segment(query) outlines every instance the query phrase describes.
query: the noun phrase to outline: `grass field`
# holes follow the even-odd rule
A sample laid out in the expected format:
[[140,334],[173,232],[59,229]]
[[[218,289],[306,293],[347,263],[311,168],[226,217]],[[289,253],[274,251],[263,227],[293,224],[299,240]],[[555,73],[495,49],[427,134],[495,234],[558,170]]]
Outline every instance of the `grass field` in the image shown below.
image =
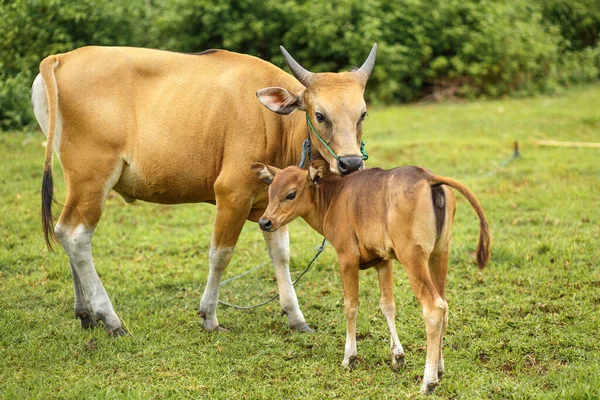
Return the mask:
[[[71,275],[65,251],[50,253],[45,249],[40,220],[40,190],[43,159],[42,133],[0,133],[0,398],[158,398],[171,397],[212,398],[417,398],[425,360],[425,330],[420,311],[400,265],[396,270],[397,326],[407,357],[407,367],[399,372],[391,371],[387,327],[378,307],[379,291],[374,270],[362,271],[358,332],[359,363],[352,372],[341,368],[345,335],[342,288],[333,251],[329,246],[297,288],[301,308],[317,335],[290,332],[277,302],[249,312],[219,307],[219,321],[229,333],[209,333],[202,330],[197,308],[208,272],[208,251],[215,207],[202,204],[170,206],[142,203],[128,205],[117,195],[110,197],[93,242],[96,267],[116,309],[133,335],[114,339],[101,330],[82,330],[74,318]],[[370,155],[369,166],[421,165],[465,182],[479,196],[495,234],[491,262],[484,271],[477,271],[472,258],[478,231],[477,219],[465,200],[459,197],[447,289],[451,317],[444,345],[446,373],[435,395],[441,398],[600,398],[600,149],[536,147],[532,139],[600,142],[600,86],[573,89],[555,97],[433,105],[419,105],[371,110],[364,137]],[[273,270],[268,265],[253,274],[223,287],[221,299],[245,304],[261,301],[276,292]],[[247,223],[225,277],[231,277],[269,259],[258,226]],[[295,276],[308,263],[321,239],[301,220],[291,224],[292,271]],[[56,162],[57,200],[64,201],[62,174]],[[522,156],[504,165],[518,139]]]

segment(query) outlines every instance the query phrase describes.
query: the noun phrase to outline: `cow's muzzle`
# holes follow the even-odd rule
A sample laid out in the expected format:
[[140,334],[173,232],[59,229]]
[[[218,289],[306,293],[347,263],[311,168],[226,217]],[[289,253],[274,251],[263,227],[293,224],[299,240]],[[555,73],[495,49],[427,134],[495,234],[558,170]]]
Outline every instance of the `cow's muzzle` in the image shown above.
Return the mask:
[[341,175],[346,175],[356,171],[362,168],[363,164],[363,158],[360,156],[348,156],[346,157],[340,157],[338,163],[338,167]]

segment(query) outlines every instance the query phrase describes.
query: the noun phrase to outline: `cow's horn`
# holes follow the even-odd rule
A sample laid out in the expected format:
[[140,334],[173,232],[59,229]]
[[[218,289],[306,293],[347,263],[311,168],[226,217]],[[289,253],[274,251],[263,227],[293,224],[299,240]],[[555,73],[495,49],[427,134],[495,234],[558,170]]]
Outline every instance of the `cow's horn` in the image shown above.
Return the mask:
[[365,75],[368,80],[374,68],[374,67],[376,59],[377,47],[377,43],[374,43],[368,57],[361,67],[356,72],[360,72]]
[[292,58],[292,57],[283,46],[280,46],[280,49],[284,57],[286,62],[291,70],[293,74],[304,86],[308,87],[312,79],[313,73],[312,73],[304,68]]

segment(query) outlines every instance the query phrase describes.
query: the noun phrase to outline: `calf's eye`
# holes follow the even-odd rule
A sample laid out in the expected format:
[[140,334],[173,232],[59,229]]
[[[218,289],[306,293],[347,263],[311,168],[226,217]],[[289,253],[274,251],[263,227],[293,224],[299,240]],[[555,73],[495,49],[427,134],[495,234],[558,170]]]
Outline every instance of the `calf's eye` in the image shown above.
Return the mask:
[[364,120],[368,114],[367,114],[366,110],[361,116],[361,121],[365,121]]
[[296,196],[296,192],[294,191],[290,192],[286,197],[286,200],[294,200]]
[[325,119],[324,115],[318,112],[316,112],[315,115],[316,116],[316,120],[320,123],[324,122],[325,120]]

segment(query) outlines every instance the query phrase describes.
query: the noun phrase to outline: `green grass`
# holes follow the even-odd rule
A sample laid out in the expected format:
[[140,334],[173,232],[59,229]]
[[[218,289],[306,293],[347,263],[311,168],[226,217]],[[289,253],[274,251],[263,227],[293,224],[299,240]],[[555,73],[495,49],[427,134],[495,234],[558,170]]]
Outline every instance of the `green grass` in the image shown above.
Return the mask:
[[[219,322],[231,331],[218,334],[203,331],[197,309],[208,271],[207,258],[215,207],[201,204],[166,206],[141,203],[131,206],[115,195],[110,197],[94,240],[95,264],[114,305],[133,335],[116,339],[108,337],[103,329],[84,331],[73,317],[72,282],[65,252],[48,253],[44,245],[39,214],[44,135],[39,133],[5,133],[0,135],[0,398],[160,398],[164,397],[249,398],[417,398],[425,360],[425,335],[421,312],[400,266],[396,270],[397,325],[407,356],[407,368],[396,373],[390,369],[387,327],[378,307],[378,286],[374,270],[362,271],[358,332],[359,365],[351,372],[341,368],[345,335],[342,289],[333,250],[329,247],[297,287],[302,310],[318,334],[308,335],[290,332],[276,302],[251,312],[219,308]],[[536,147],[532,139],[600,142],[600,85],[570,90],[557,97],[434,105],[420,105],[372,110],[365,131],[370,166],[422,165],[465,182],[479,197],[494,231],[493,258],[485,271],[478,271],[472,260],[478,229],[477,219],[465,200],[459,198],[447,287],[451,321],[443,344],[447,371],[435,394],[441,398],[600,398],[600,349],[598,331],[600,316],[600,149]],[[257,302],[272,295],[277,287],[270,266],[222,288],[222,299],[241,303]],[[225,277],[236,275],[268,259],[260,232],[254,224],[247,224]],[[300,220],[291,225],[292,269],[297,276],[312,256],[321,239]],[[64,185],[58,162],[55,174],[57,201],[64,201]],[[522,157],[502,166],[511,153],[514,139],[519,141]]]

